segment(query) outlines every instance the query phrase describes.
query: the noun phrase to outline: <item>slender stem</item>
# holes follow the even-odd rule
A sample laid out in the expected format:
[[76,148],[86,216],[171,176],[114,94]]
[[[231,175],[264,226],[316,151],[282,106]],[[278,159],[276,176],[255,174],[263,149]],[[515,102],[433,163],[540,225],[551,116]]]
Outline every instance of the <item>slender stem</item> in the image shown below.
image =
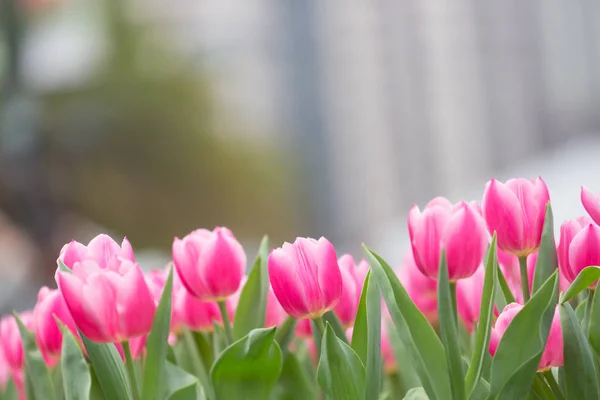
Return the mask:
[[556,397],[557,400],[565,400],[565,398],[553,374],[551,370],[546,370],[548,371],[543,372],[543,374],[552,391]]
[[325,332],[325,328],[324,323],[322,317],[318,317],[318,318],[313,319],[318,329],[321,336],[322,337],[323,337]]
[[523,295],[524,303],[528,302],[530,298],[529,285],[527,266],[527,256],[520,256],[519,259],[520,268],[521,282],[522,291]]
[[583,326],[584,332],[586,336],[588,335],[590,322],[590,318],[592,306],[594,298],[595,290],[592,290],[588,289],[587,300],[584,313]]
[[124,353],[126,360],[126,368],[131,388],[132,394],[134,400],[139,400],[140,398],[139,388],[137,380],[137,376],[129,342],[125,340],[122,344]]
[[456,325],[458,326],[457,302],[456,283],[456,282],[450,282],[450,292],[452,304],[453,316]]
[[233,336],[231,324],[229,318],[225,301],[219,301],[218,303],[219,307],[222,317],[226,340],[227,346],[231,345],[233,342]]

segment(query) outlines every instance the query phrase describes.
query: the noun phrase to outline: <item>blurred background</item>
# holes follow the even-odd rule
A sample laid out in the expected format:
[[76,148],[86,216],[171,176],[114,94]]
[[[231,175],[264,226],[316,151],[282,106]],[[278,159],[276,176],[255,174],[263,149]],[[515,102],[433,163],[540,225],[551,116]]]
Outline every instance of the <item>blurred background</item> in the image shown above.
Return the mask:
[[480,199],[486,180],[542,176],[549,185],[557,222],[584,213],[579,201],[579,185],[600,189],[600,2],[593,0],[570,2],[555,0],[488,2],[469,0],[461,2],[376,0],[371,2],[264,0],[0,0],[0,312],[33,306],[39,285],[52,285],[60,246],[74,238],[84,243],[101,231],[130,239],[143,268],[162,267],[169,259],[172,239],[199,227],[229,226],[252,258],[262,235],[268,233],[274,246],[299,236],[328,237],[340,251],[360,256],[360,243],[364,241],[396,265],[407,248],[406,214],[412,204],[424,205],[430,198],[441,194],[453,200]]

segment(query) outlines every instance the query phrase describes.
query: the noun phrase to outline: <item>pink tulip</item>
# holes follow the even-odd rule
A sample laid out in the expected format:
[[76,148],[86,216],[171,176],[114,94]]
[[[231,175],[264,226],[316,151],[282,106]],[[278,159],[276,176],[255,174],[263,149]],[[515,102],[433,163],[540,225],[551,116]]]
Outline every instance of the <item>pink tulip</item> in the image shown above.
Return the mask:
[[[6,362],[12,371],[19,371],[23,368],[24,362],[24,350],[18,325],[16,319],[11,315],[3,317],[0,321],[0,349]],[[33,327],[33,318],[31,312],[22,312],[19,316],[24,325],[31,330]]]
[[[573,268],[571,264],[571,252],[574,250],[580,251],[581,249],[581,238],[578,240],[580,244],[572,248],[571,245],[574,239],[586,226],[588,227],[593,224],[592,220],[585,215],[574,220],[566,220],[561,226],[559,243],[557,247],[557,253],[559,264],[559,268],[562,275],[571,283],[585,266]],[[579,260],[582,258],[578,255],[577,255]]]
[[77,338],[78,336],[77,329],[61,293],[59,290],[51,289],[44,286],[40,290],[38,294],[38,301],[33,311],[33,323],[35,330],[36,342],[41,352],[48,364],[52,366],[60,358],[61,352],[63,335],[55,319],[59,319]]
[[367,262],[363,259],[358,263],[356,263],[353,257],[349,253],[341,256],[338,260],[338,264],[341,270],[347,270],[350,274],[356,284],[357,289],[356,296],[359,303],[362,291],[362,290],[366,276],[370,268]]
[[458,281],[456,285],[457,304],[458,314],[468,331],[472,332],[474,326],[479,319],[484,280],[485,278],[485,268],[480,267],[471,277]]
[[409,233],[415,261],[417,266],[424,275],[437,279],[441,252],[445,248],[449,279],[453,281],[469,277],[473,274],[482,261],[488,244],[488,236],[483,219],[476,210],[466,202],[462,202],[453,207],[448,200],[438,197],[430,202],[422,213],[416,205],[410,211],[408,219]]
[[335,312],[343,326],[347,328],[353,326],[359,302],[363,283],[366,275],[362,269],[359,271],[351,255],[343,255],[338,261],[339,266],[342,279],[342,293],[339,302],[334,309]]
[[214,329],[214,322],[222,323],[222,317],[218,306],[216,302],[203,301],[190,294],[185,288],[181,288],[177,293],[174,305],[175,312],[183,325],[194,331],[207,332],[212,332]]
[[568,250],[568,264],[564,271],[566,275],[570,272],[569,276],[574,278],[585,268],[589,266],[600,266],[600,226],[590,223],[574,235],[570,242]]
[[72,316],[79,330],[92,341],[104,343],[111,342],[119,342],[146,334],[150,331],[156,307],[151,293],[145,281],[144,276],[138,265],[128,260],[119,258],[120,265],[113,265],[111,269],[102,269],[95,261],[87,260],[75,263],[71,273],[61,271],[57,271],[57,283]]
[[[557,307],[553,318],[549,334],[543,354],[538,367],[538,371],[544,371],[554,367],[559,367],[563,365],[563,340],[559,312]],[[515,302],[507,305],[497,319],[495,325],[492,329],[490,341],[490,353],[494,356],[500,341],[513,319],[524,306]]]
[[134,262],[135,261],[132,247],[126,237],[120,246],[109,236],[105,234],[100,234],[91,240],[87,246],[73,240],[73,241],[63,246],[60,252],[59,259],[68,267],[72,269],[76,263],[88,260],[95,261],[100,268],[107,269],[114,269],[119,267],[121,258]]
[[6,388],[6,386],[11,377],[11,371],[10,366],[6,360],[3,352],[0,348],[0,393],[4,392]]
[[[145,280],[154,300],[156,307],[158,307],[164,288],[167,279],[171,268],[168,266],[162,270],[150,270],[145,276]],[[174,271],[172,283],[172,288],[171,319],[170,327],[172,332],[178,331],[182,322],[175,305],[177,294],[180,290],[186,290],[182,285],[176,273]]]
[[234,294],[239,288],[246,266],[246,255],[243,248],[233,235],[229,229],[222,227],[216,227],[212,232],[205,229],[195,230],[182,239],[175,238],[172,249],[173,260],[179,276],[183,284],[191,294],[203,301],[221,301]]
[[[529,255],[527,259],[527,266],[529,286],[530,291],[532,291],[533,285],[533,281],[539,253],[534,253]],[[569,282],[564,275],[562,271],[561,272],[559,268],[559,292],[563,292],[567,290],[569,286]]]
[[581,191],[581,201],[586,211],[587,211],[591,218],[595,223],[600,225],[600,196],[596,195],[586,188],[582,186]]
[[400,281],[406,290],[412,300],[419,309],[432,324],[437,322],[437,281],[422,274],[417,267],[412,252],[409,251],[405,254],[402,266],[398,269],[397,274]]
[[482,203],[483,213],[490,233],[497,232],[498,247],[506,252],[519,256],[526,256],[538,250],[540,244],[545,215],[546,207],[549,201],[549,195],[546,185],[540,177],[532,181],[520,178],[509,180],[504,184],[493,179],[486,185]]
[[342,294],[342,278],[334,247],[328,240],[322,237],[318,240],[307,238],[297,238],[293,244],[286,243],[280,248],[272,250],[268,260],[268,265],[271,284],[275,295],[286,312],[294,318],[315,318],[319,317],[336,306]]
[[297,322],[297,324],[295,334],[300,338],[305,339],[309,339],[313,337],[312,330],[311,320],[309,319],[302,319]]

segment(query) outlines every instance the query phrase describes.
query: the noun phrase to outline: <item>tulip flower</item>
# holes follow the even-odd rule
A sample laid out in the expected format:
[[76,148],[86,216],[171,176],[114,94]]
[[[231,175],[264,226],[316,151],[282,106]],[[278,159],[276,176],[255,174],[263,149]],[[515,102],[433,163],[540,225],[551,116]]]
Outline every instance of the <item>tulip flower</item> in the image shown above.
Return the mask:
[[200,300],[188,292],[185,288],[181,288],[177,293],[174,305],[175,312],[180,319],[181,323],[193,331],[206,332],[212,332],[214,329],[214,322],[222,323],[222,317],[218,306],[216,302]]
[[342,278],[334,247],[328,240],[322,237],[318,240],[307,238],[297,238],[293,244],[284,243],[282,247],[272,250],[268,259],[268,267],[271,284],[275,295],[286,312],[294,318],[318,318],[336,306],[342,294]]
[[[24,351],[19,328],[15,316],[9,315],[4,317],[0,321],[0,350],[2,351],[4,359],[12,371],[21,371],[24,365]],[[32,329],[33,325],[33,318],[31,312],[22,312],[19,316],[24,325],[29,329]]]
[[[557,307],[552,321],[550,331],[542,357],[538,366],[538,371],[543,371],[551,369],[553,367],[559,367],[563,365],[563,338],[561,329],[559,312]],[[492,329],[490,340],[490,354],[495,355],[497,348],[502,337],[510,324],[514,318],[523,307],[523,305],[516,303],[512,303],[507,305],[497,319],[495,325]]]
[[[529,283],[530,291],[533,287],[533,281],[539,253],[534,253],[529,255],[527,259],[527,267],[528,271]],[[559,269],[559,292],[563,292],[567,290],[569,286],[569,282],[564,275],[564,273]]]
[[154,316],[156,306],[139,266],[131,261],[119,258],[120,264],[110,269],[103,269],[95,261],[87,260],[75,263],[71,273],[58,270],[56,276],[58,285],[75,323],[81,332],[91,340],[103,343],[124,341],[149,333]]
[[591,218],[595,223],[600,225],[600,196],[596,195],[586,188],[582,186],[581,191],[581,201],[586,211],[587,211]]
[[62,332],[57,323],[55,317],[59,320],[78,338],[77,329],[62,295],[60,291],[42,287],[38,294],[38,301],[33,311],[33,324],[35,329],[36,342],[47,363],[52,366],[60,358],[62,345]]
[[588,224],[573,236],[570,242],[568,250],[568,264],[565,270],[570,272],[573,279],[585,268],[589,266],[600,266],[600,226],[593,224]]
[[468,332],[472,332],[474,326],[479,319],[485,273],[485,269],[481,266],[471,277],[458,281],[456,285],[457,306],[458,314],[465,326]]
[[412,252],[409,252],[405,254],[402,266],[398,269],[397,274],[400,281],[406,290],[409,296],[417,307],[432,324],[436,323],[438,318],[437,311],[437,281],[422,274],[417,267]]
[[481,263],[485,254],[488,242],[488,236],[483,219],[474,207],[466,202],[462,202],[453,207],[449,201],[443,198],[436,198],[429,203],[422,213],[416,205],[411,209],[408,219],[409,234],[416,265],[423,274],[433,279],[437,279],[441,252],[445,250],[448,272],[450,281],[467,278],[473,274]]
[[119,267],[120,264],[119,257],[134,262],[135,260],[132,247],[126,237],[120,245],[109,236],[105,234],[100,234],[91,240],[87,246],[75,241],[73,241],[63,246],[60,252],[59,258],[65,265],[71,269],[74,267],[75,263],[90,260],[95,261],[100,268],[107,269],[114,269]]
[[540,244],[545,215],[546,207],[549,201],[549,195],[546,185],[540,177],[532,181],[519,178],[510,180],[503,184],[493,179],[486,185],[482,203],[483,213],[490,233],[496,232],[499,248],[506,252],[520,257],[524,257],[537,251]]
[[[159,270],[150,270],[145,276],[145,280],[154,300],[156,307],[158,307],[164,288],[167,279],[171,268],[168,265],[165,269]],[[177,294],[180,290],[186,290],[182,285],[176,273],[174,273],[172,280],[172,291],[171,321],[170,326],[172,332],[177,332],[181,324],[181,320],[176,308],[175,305]]]
[[237,291],[241,283],[246,267],[246,255],[243,248],[228,228],[218,227],[211,231],[204,229],[195,230],[182,239],[175,238],[172,249],[173,260],[179,276],[183,284],[191,294],[203,301],[223,301]]
[[[559,264],[560,273],[571,283],[583,268],[593,265],[600,265],[593,259],[593,254],[598,244],[594,242],[594,235],[597,231],[594,227],[592,220],[585,215],[574,220],[566,220],[561,226],[559,243],[557,247],[557,253]],[[592,253],[587,254],[586,246],[591,246]],[[576,236],[578,239],[574,246],[572,244]],[[586,260],[587,255],[592,256],[591,259]],[[586,231],[579,236],[582,231]],[[586,263],[591,262],[591,264]]]
[[356,265],[352,256],[345,255],[339,258],[338,262],[340,269],[342,280],[342,293],[339,302],[334,309],[335,312],[343,326],[347,328],[351,327],[354,323],[355,318],[359,303],[363,284],[369,267],[364,259],[360,264]]

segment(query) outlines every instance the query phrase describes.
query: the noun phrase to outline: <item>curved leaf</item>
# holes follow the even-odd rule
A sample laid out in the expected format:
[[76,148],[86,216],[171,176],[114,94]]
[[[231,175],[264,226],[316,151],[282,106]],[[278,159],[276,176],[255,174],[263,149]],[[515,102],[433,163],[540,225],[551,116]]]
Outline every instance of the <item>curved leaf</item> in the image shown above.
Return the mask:
[[600,267],[596,266],[590,266],[583,269],[577,276],[566,291],[562,295],[560,299],[560,303],[563,304],[571,299],[581,292],[586,289],[597,280],[600,278]]
[[570,304],[566,303],[560,306],[560,316],[564,345],[564,366],[566,390],[567,397],[570,399],[600,399],[600,391],[598,386],[595,363],[593,355],[587,340]]
[[275,328],[252,330],[248,335],[234,343],[224,351],[214,364],[210,373],[216,394],[218,399],[230,399],[259,400],[268,399],[278,379],[282,369],[282,357],[280,348],[274,339]]
[[514,318],[508,327],[499,344],[492,363],[491,386],[491,395],[497,399],[511,400],[525,398],[530,389],[536,375],[537,367],[541,358],[549,332],[552,319],[554,315],[557,296],[558,281],[556,271],[551,277],[530,300]]
[[106,344],[102,344],[93,342],[80,332],[80,336],[85,347],[97,378],[106,399],[115,400],[128,400],[132,398],[129,386],[128,385],[123,362],[114,344],[110,343]]
[[[590,321],[588,333],[588,336],[590,344],[598,356],[600,356],[600,294],[596,293],[595,294],[592,299],[592,306],[590,314]],[[576,314],[577,316],[577,309]]]
[[450,383],[446,361],[446,353],[439,338],[430,324],[425,317],[414,304],[391,267],[379,256],[367,247],[363,246],[375,279],[380,289],[398,333],[415,364],[415,368],[423,386],[429,397],[433,399],[446,399],[450,390]]
[[77,341],[72,333],[67,327],[57,320],[59,326],[63,336],[61,355],[61,364],[63,385],[65,400],[86,400],[90,398],[91,384],[91,379],[89,367],[81,350]]
[[408,391],[406,395],[403,399],[404,400],[429,400],[429,398],[426,393],[424,389],[425,388],[419,387],[418,388],[414,388]]
[[330,324],[334,332],[338,338],[348,344],[348,339],[344,328],[337,316],[333,311],[327,311],[323,316],[323,322],[326,323],[326,322]]
[[350,347],[336,336],[328,322],[322,339],[320,359],[317,371],[317,376],[319,384],[324,391],[328,399],[335,400],[362,400],[366,389],[365,374],[365,369],[358,356]]
[[553,214],[550,202],[546,206],[546,211],[539,251],[534,273],[532,290],[532,294],[536,293],[542,285],[558,267],[558,263],[554,233],[554,229]]
[[165,374],[164,378],[165,384],[162,390],[164,395],[159,397],[162,399],[175,400],[195,400],[199,398],[198,394],[200,391],[199,383],[196,377],[169,362],[165,362]]
[[274,399],[299,400],[315,399],[315,392],[313,384],[308,378],[306,370],[304,369],[295,353],[288,353],[285,357],[282,371],[273,396]]

